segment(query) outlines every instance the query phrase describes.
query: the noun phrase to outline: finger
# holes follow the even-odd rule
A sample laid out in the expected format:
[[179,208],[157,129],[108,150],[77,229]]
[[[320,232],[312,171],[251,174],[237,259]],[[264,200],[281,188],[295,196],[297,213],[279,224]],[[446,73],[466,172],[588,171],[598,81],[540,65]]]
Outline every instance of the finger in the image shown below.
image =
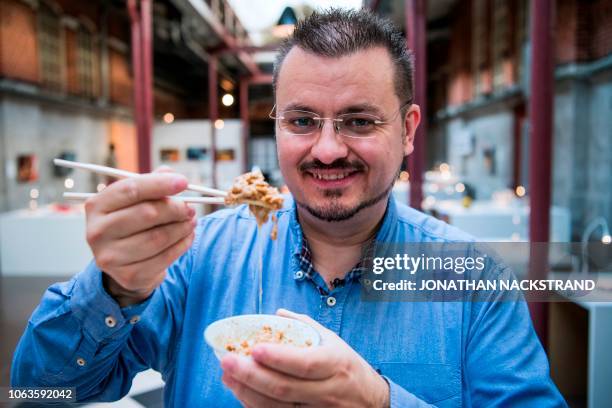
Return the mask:
[[150,258],[160,253],[189,235],[194,231],[196,224],[196,220],[192,219],[187,221],[177,222],[155,227],[128,237],[110,242],[104,250],[113,254],[116,258],[117,266],[125,265],[145,260]]
[[159,199],[167,196],[176,194],[184,190],[187,186],[187,179],[183,176],[178,174],[158,173],[153,174],[145,174],[135,177],[121,180],[112,184],[90,199],[86,203],[86,207],[102,212],[106,213],[130,206],[143,201]]
[[[239,358],[233,355],[228,355],[221,362],[221,366],[224,370],[223,377],[229,380],[227,386],[233,385],[232,389],[235,393],[237,388],[242,388],[242,392],[247,391],[252,396],[257,396],[263,404],[264,400],[270,400],[277,404],[284,402],[302,402],[296,392],[290,391],[295,388],[297,391],[297,384],[290,384],[291,380],[263,367],[257,367],[257,365],[252,359],[246,358]],[[268,406],[255,404],[255,401],[244,401],[255,406]]]
[[301,379],[308,380],[322,380],[327,379],[333,376],[336,368],[336,356],[330,347],[297,347],[292,345],[274,344],[267,344],[263,343],[254,347],[251,354],[253,359],[258,363],[273,370]]
[[176,243],[162,252],[146,260],[126,265],[122,267],[114,268],[105,267],[97,257],[96,262],[99,268],[110,274],[119,285],[128,290],[147,288],[156,286],[160,283],[154,278],[164,271],[178,258],[189,249],[193,241],[195,234],[193,233],[187,237]]
[[253,390],[246,385],[232,378],[231,376],[224,374],[222,377],[222,382],[229,388],[245,407],[251,408],[279,408],[294,407],[294,403],[288,403],[274,400]]
[[91,230],[103,231],[106,238],[125,238],[160,225],[190,220],[195,215],[195,211],[184,203],[165,198],[159,200],[147,201],[118,210],[92,221]]
[[[177,170],[167,165],[161,165],[154,170],[153,173],[171,173],[178,174]],[[187,205],[189,204],[184,204]]]
[[241,358],[230,354],[223,358],[221,365],[225,373],[229,375],[235,380],[245,385],[259,393],[275,400],[289,402],[304,402],[309,400],[321,390],[324,386],[323,381],[313,381],[300,379],[283,374],[259,364],[252,359],[248,358]]

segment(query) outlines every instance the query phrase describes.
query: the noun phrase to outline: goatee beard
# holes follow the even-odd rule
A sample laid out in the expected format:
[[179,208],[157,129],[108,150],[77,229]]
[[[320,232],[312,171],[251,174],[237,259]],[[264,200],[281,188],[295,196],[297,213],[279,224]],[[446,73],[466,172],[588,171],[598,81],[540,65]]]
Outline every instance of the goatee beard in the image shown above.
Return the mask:
[[[388,197],[395,183],[395,177],[391,184],[380,194],[370,199],[360,203],[352,208],[344,208],[337,203],[334,199],[331,204],[322,208],[315,208],[307,205],[307,204],[296,201],[297,205],[303,208],[313,216],[321,220],[328,222],[339,222],[347,220],[353,217],[363,210],[375,205]],[[342,190],[328,190],[324,192],[325,196],[334,198],[342,196]]]

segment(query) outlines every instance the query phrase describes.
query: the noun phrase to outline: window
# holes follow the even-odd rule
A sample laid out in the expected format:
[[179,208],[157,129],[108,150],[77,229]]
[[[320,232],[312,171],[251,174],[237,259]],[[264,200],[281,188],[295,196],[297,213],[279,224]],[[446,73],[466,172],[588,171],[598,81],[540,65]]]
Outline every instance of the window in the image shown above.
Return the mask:
[[92,97],[95,95],[95,77],[94,73],[95,67],[95,61],[94,42],[93,35],[84,27],[80,26],[77,33],[77,75],[80,92],[85,96]]
[[493,23],[493,85],[495,89],[501,88],[505,85],[504,66],[504,60],[508,57],[509,49],[509,43],[508,39],[509,35],[508,30],[508,22],[509,18],[508,11],[508,4],[507,0],[495,0],[494,4]]
[[475,96],[482,95],[484,86],[483,73],[487,62],[486,57],[487,52],[486,47],[486,37],[487,33],[486,18],[487,11],[486,0],[475,0],[473,3],[472,18],[473,25],[472,36],[472,67],[474,82],[474,91]]
[[525,67],[527,50],[528,36],[529,29],[528,8],[529,6],[526,0],[519,0],[517,3],[517,16],[516,23],[517,25],[515,38],[516,44],[516,48],[518,51],[518,62],[516,65],[516,76],[521,83],[526,83],[525,76],[527,75]]
[[49,89],[61,92],[64,88],[63,71],[63,51],[60,19],[58,13],[55,12],[47,5],[43,2],[40,6],[38,16],[38,28],[39,50],[40,68],[41,72],[40,76],[42,84]]

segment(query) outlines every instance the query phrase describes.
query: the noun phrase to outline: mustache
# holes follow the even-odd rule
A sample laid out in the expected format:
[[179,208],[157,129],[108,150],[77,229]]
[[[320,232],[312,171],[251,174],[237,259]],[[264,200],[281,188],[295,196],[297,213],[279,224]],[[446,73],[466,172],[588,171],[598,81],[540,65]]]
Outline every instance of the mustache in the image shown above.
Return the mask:
[[299,171],[304,172],[310,170],[342,170],[357,171],[361,171],[365,170],[366,166],[360,161],[355,160],[351,161],[344,159],[338,159],[328,165],[318,160],[315,160],[303,163],[299,167]]

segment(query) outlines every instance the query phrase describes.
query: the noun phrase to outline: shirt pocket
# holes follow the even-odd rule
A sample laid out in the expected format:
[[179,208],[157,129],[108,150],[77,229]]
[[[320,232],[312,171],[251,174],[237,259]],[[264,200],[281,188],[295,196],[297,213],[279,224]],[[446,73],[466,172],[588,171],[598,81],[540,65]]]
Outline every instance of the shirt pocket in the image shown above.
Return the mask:
[[451,397],[460,395],[461,391],[461,374],[458,367],[448,364],[427,364],[396,362],[380,362],[373,365],[379,372],[407,391],[430,404],[434,404],[451,398]]

